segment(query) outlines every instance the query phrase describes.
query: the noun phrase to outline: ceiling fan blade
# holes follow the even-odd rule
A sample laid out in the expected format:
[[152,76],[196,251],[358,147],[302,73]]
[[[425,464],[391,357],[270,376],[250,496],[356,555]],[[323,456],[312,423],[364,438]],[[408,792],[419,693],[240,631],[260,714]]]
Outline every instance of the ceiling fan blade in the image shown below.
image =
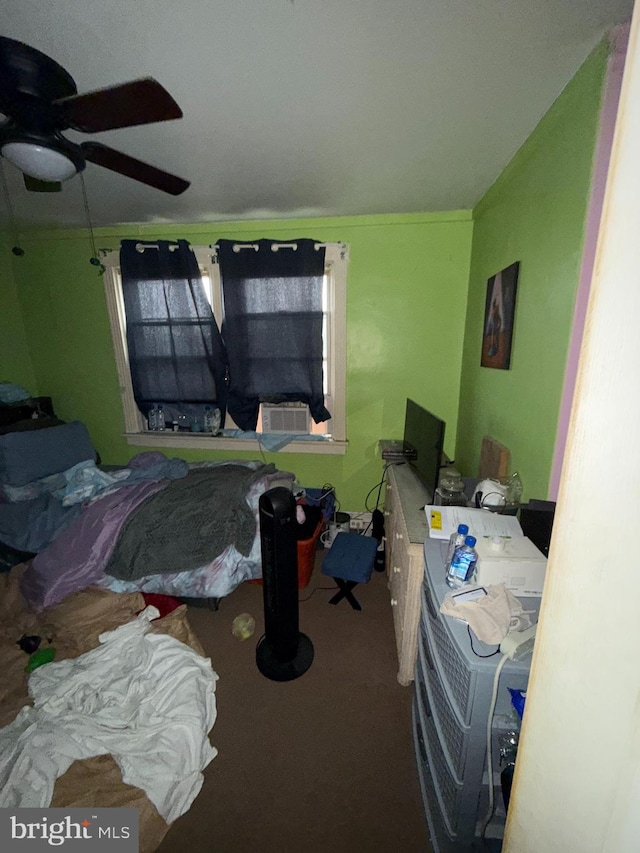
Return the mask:
[[79,146],[86,160],[173,195],[179,195],[189,187],[190,183],[180,178],[97,142],[84,142]]
[[23,172],[23,179],[26,189],[31,192],[60,192],[62,188],[62,184],[59,182],[44,181],[33,177]]
[[60,99],[54,102],[62,111],[63,117],[71,128],[82,132],[91,133],[181,118],[183,114],[179,106],[167,91],[154,78],[142,78],[126,83]]

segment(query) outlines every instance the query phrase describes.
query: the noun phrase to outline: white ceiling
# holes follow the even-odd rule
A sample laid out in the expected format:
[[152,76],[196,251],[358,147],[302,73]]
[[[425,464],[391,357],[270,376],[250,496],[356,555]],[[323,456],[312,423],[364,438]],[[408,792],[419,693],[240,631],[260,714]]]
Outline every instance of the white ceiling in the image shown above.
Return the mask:
[[[154,76],[172,95],[185,113],[181,120],[85,136],[68,131],[70,140],[95,139],[192,181],[189,190],[174,198],[89,163],[84,173],[93,223],[98,226],[127,222],[158,223],[439,211],[472,207],[491,184],[608,28],[629,18],[634,0],[181,0],[0,0],[1,34],[28,43],[52,57],[72,74],[80,93],[145,76]],[[4,161],[10,198],[17,221],[86,224],[79,178],[70,180],[59,195],[27,193],[15,168]],[[8,204],[0,197],[0,214],[6,222]]]

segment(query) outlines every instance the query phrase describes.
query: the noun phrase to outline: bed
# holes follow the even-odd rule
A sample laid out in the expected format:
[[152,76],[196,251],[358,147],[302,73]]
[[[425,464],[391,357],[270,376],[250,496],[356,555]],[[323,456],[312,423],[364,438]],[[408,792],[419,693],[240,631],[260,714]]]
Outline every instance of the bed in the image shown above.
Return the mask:
[[[26,566],[0,574],[0,651],[4,673],[0,686],[0,807],[112,808],[125,807],[138,809],[140,852],[149,853],[157,848],[173,821],[188,810],[203,784],[202,772],[217,753],[209,738],[216,716],[215,688],[217,676],[189,624],[185,605],[162,596],[146,596],[142,593],[118,594],[95,587],[69,595],[62,603],[37,613],[24,601],[19,584]],[[55,649],[55,659],[29,673],[24,670],[30,657],[26,642],[40,641],[39,649]],[[169,689],[174,682],[180,689]]]
[[263,492],[276,486],[292,487],[296,475],[259,462],[239,460],[191,463],[156,452],[138,453],[123,467],[101,467],[85,424],[76,421],[43,429],[10,432],[0,436],[0,546],[18,556],[12,561],[29,560],[21,578],[21,592],[35,611],[52,607],[73,593],[94,585],[116,592],[141,592],[165,594],[185,599],[219,599],[231,593],[241,582],[261,577],[258,501]]

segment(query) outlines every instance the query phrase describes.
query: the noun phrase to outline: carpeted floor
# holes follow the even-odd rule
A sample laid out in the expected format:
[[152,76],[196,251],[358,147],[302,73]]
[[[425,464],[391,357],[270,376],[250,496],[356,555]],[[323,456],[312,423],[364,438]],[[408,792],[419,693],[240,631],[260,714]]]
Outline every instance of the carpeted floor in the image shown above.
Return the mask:
[[[321,574],[319,567],[323,552],[319,552],[310,586],[300,592],[300,630],[311,639],[316,653],[311,668],[297,680],[283,684],[264,677],[255,665],[255,646],[263,631],[262,587],[245,584],[221,602],[219,611],[189,607],[189,618],[219,676],[216,692],[218,716],[210,738],[219,753],[205,772],[204,786],[188,813],[174,822],[158,853],[234,853],[253,849],[262,853],[429,853],[430,848],[415,765],[411,729],[412,687],[401,688],[396,679],[397,659],[386,574],[374,572],[369,584],[356,587],[355,593],[364,610],[355,612],[344,599],[336,606],[328,605],[333,581]],[[256,618],[256,633],[250,640],[240,641],[231,636],[232,620],[244,611]]]

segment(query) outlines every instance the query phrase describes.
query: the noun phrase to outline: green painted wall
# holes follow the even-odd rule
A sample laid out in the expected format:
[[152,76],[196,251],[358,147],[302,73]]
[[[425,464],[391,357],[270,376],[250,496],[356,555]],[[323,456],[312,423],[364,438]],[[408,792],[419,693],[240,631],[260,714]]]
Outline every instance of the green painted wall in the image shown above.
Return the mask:
[[[408,395],[447,421],[446,450],[465,474],[476,471],[482,435],[490,434],[511,448],[513,467],[521,472],[526,496],[546,497],[575,295],[578,280],[593,155],[608,48],[604,43],[593,53],[474,211],[470,212],[178,226],[164,225],[97,230],[98,247],[116,249],[121,238],[168,239],[183,237],[195,244],[209,244],[224,236],[238,239],[307,237],[350,244],[347,310],[347,454],[337,457],[294,454],[265,454],[265,459],[296,473],[300,482],[310,487],[332,482],[344,510],[363,509],[368,492],[378,484],[382,466],[377,454],[377,439],[402,436],[405,400]],[[53,397],[60,417],[85,421],[105,462],[124,463],[137,451],[124,441],[117,380],[102,280],[90,264],[91,247],[86,231],[30,234],[23,242],[26,256],[14,261],[7,246],[0,260],[0,363],[6,378]],[[479,367],[486,281],[491,275],[518,259],[521,263],[511,370],[499,371]],[[178,451],[186,458],[228,458],[239,454]]]
[[[194,244],[209,244],[224,236],[239,239],[309,237],[324,241],[345,241],[350,247],[347,304],[347,433],[350,445],[345,455],[332,457],[282,453],[264,455],[281,468],[295,472],[300,483],[314,488],[332,482],[343,510],[362,510],[367,494],[379,481],[383,466],[377,454],[377,439],[402,436],[406,396],[436,411],[448,423],[447,450],[451,456],[455,448],[458,399],[472,234],[471,212],[189,226],[128,227],[95,233],[98,247],[117,248],[121,238],[172,239],[183,236]],[[86,232],[60,232],[39,235],[23,241],[26,252],[17,271],[25,327],[40,392],[53,396],[58,414],[65,419],[79,418],[86,423],[105,463],[125,463],[138,449],[129,447],[121,436],[123,427],[115,364],[102,281],[88,261],[91,253]],[[228,458],[242,454],[175,451],[185,458]]]
[[[456,460],[463,471],[476,472],[482,436],[491,435],[512,451],[512,468],[522,475],[526,497],[546,498],[548,489],[575,296],[579,278],[584,230],[608,46],[605,42],[594,51],[474,211],[474,232],[461,383],[461,397]],[[486,283],[489,277],[515,261],[521,261],[511,364],[510,370],[481,368],[480,361]]]
[[29,350],[13,272],[13,262],[19,263],[20,259],[15,258],[11,253],[11,241],[3,235],[0,238],[0,381],[10,381],[20,385],[36,397],[38,388]]

